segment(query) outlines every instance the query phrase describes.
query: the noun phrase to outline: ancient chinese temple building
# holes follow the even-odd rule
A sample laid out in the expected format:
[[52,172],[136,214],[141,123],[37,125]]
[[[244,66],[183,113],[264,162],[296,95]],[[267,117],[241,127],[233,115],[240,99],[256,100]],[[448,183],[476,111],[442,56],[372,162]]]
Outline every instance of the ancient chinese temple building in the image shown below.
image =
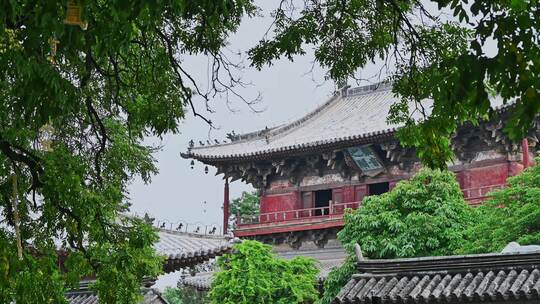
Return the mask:
[[[225,206],[228,202],[228,182],[238,180],[251,184],[259,191],[261,199],[260,215],[240,218],[234,232],[235,236],[256,239],[275,244],[287,244],[294,248],[298,248],[307,242],[323,248],[343,225],[343,212],[345,208],[357,208],[365,196],[384,193],[392,189],[398,181],[408,178],[421,167],[414,149],[401,146],[395,135],[399,125],[388,124],[386,119],[390,106],[398,100],[391,91],[391,84],[381,83],[376,85],[354,88],[345,88],[309,114],[291,123],[241,135],[229,134],[230,142],[212,145],[191,146],[183,156],[217,168],[217,174],[223,174],[226,186]],[[455,173],[467,201],[472,205],[480,203],[489,191],[505,186],[506,178],[520,172],[533,156],[540,133],[540,124],[538,120],[523,143],[511,141],[503,131],[511,107],[503,106],[501,100],[493,100],[494,115],[491,120],[482,122],[478,125],[466,124],[460,127],[452,140],[456,158],[448,167]]]

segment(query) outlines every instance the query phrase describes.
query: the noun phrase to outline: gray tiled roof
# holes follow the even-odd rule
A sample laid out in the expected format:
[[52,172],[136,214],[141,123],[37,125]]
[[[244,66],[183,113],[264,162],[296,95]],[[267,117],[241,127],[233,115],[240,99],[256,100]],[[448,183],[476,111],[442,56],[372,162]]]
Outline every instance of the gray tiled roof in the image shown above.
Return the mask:
[[540,300],[540,252],[532,253],[516,253],[442,257],[409,259],[385,260],[366,260],[358,263],[359,274],[354,275],[335,298],[334,303],[444,303],[526,301],[532,300],[536,301]]
[[166,230],[160,230],[159,235],[160,239],[154,246],[157,252],[166,256],[165,272],[171,272],[203,262],[220,255],[231,250],[233,244],[221,236],[200,235]]
[[[165,267],[164,265],[165,272],[172,272],[185,267],[189,267],[204,262],[231,250],[233,243],[229,241],[222,236],[201,235],[167,230],[158,231],[159,241],[153,245],[159,254],[166,256]],[[70,291],[65,294],[69,304],[95,304],[99,303],[98,297],[94,291],[88,288],[91,281],[82,281],[79,290]],[[167,303],[156,290],[147,288],[142,290],[144,297],[143,304],[156,304]]]
[[[333,249],[329,250],[323,249],[305,252],[299,251],[294,254],[291,252],[284,254],[277,254],[288,259],[297,256],[304,256],[312,258],[317,261],[316,265],[319,270],[319,280],[324,281],[328,275],[332,268],[340,266],[343,262],[345,258],[345,255],[342,249],[338,251]],[[193,276],[188,276],[183,279],[183,285],[195,288],[199,290],[210,290],[214,272],[207,272],[205,273],[199,273]]]
[[357,140],[364,140],[393,132],[397,126],[386,122],[386,118],[391,105],[398,100],[391,91],[391,86],[385,83],[359,88],[350,89],[346,98],[336,95],[323,105],[304,117],[289,124],[270,129],[239,136],[239,140],[224,144],[196,147],[192,148],[186,156],[201,159],[222,159],[244,157],[255,157],[268,154],[296,150]]
[[188,276],[182,279],[182,285],[185,286],[194,288],[198,290],[205,291],[209,290],[211,286],[213,278],[214,272],[208,272],[204,273],[198,273],[193,276]]
[[[383,82],[377,84],[348,89],[348,93],[344,96],[336,94],[321,106],[305,116],[293,122],[272,128],[235,136],[234,141],[227,143],[189,148],[188,153],[181,155],[186,158],[194,158],[203,161],[223,161],[233,159],[256,159],[271,155],[281,155],[297,151],[310,151],[322,148],[332,148],[371,143],[380,138],[385,138],[392,136],[394,132],[400,125],[387,123],[387,117],[391,106],[399,100],[392,92],[391,83]],[[505,108],[502,97],[498,96],[491,99],[492,109],[501,110]],[[425,111],[428,116],[431,111],[431,100],[425,100]],[[416,111],[413,118],[422,119],[421,114]],[[414,105],[410,104],[411,110]]]
[[[91,281],[82,281],[80,287],[78,290],[68,292],[64,295],[69,304],[96,304],[100,303],[97,295],[94,291],[89,289],[88,286]],[[139,303],[144,304],[169,304],[166,300],[162,298],[160,293],[157,290],[149,288],[145,288],[141,291],[143,295],[143,300]]]

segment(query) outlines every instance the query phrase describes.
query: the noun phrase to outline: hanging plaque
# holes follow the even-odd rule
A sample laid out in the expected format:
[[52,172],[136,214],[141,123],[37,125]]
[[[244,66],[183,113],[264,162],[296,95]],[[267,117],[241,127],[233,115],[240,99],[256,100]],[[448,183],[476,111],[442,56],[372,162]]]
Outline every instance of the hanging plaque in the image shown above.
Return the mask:
[[376,153],[373,149],[371,145],[366,145],[362,146],[359,146],[347,148],[348,155],[356,167],[363,172],[367,174],[371,172],[379,172],[383,170],[384,166],[382,162],[379,158]]

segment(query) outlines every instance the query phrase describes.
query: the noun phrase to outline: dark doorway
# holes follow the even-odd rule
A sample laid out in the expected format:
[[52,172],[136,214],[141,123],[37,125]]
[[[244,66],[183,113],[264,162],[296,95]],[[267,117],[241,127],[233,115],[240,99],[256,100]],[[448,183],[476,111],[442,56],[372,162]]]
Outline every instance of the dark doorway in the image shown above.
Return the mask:
[[389,182],[384,182],[380,183],[370,184],[368,186],[368,195],[379,195],[385,193],[389,191]]
[[330,189],[326,189],[328,190],[323,190],[315,191],[315,208],[320,208],[327,207],[323,209],[319,209],[315,210],[315,216],[328,215],[329,213],[329,202],[332,198],[332,190]]

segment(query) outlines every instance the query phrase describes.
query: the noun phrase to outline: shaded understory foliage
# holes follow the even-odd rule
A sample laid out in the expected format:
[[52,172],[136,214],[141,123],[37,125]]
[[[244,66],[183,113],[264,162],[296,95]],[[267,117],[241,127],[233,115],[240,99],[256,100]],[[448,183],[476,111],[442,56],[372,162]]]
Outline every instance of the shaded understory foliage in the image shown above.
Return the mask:
[[466,203],[453,173],[446,171],[423,169],[409,180],[400,182],[390,192],[376,196],[369,196],[364,199],[360,208],[346,213],[344,228],[338,233],[338,237],[348,253],[348,257],[343,265],[332,270],[325,282],[325,293],[319,303],[330,303],[338,292],[346,283],[354,272],[354,263],[356,259],[354,252],[354,245],[359,243],[366,257],[376,259],[441,255],[450,255],[460,248],[465,228],[471,219],[471,209]]
[[246,240],[234,246],[234,252],[223,256],[218,259],[219,272],[215,274],[209,296],[211,303],[216,304],[278,303],[280,304],[311,303],[317,299],[318,293],[316,287],[318,270],[315,266],[315,260],[299,256],[289,260],[274,256],[271,252],[271,247],[256,241]]

